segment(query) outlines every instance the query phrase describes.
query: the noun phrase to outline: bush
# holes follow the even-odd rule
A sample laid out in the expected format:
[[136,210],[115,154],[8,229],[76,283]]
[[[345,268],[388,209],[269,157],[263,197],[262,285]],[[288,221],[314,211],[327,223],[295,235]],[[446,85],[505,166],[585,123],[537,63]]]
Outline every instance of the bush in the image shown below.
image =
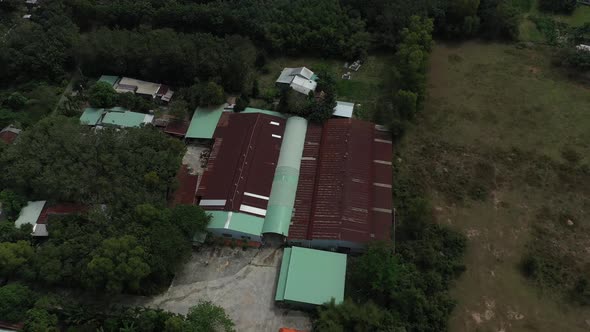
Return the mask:
[[19,284],[10,284],[0,288],[0,316],[4,321],[13,322],[20,322],[25,319],[27,310],[33,306],[35,301],[35,294],[26,286]]
[[577,5],[577,0],[539,0],[538,5],[539,3],[539,8],[543,11],[561,13],[569,14],[573,12]]

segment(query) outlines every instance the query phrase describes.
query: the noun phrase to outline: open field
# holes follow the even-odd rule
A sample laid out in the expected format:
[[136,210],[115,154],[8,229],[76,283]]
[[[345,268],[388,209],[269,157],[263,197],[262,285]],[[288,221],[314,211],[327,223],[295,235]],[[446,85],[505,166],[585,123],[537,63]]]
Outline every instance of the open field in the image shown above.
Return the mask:
[[[260,91],[274,87],[274,83],[281,71],[285,67],[298,67],[305,66],[313,70],[323,66],[330,68],[337,76],[337,99],[341,101],[347,101],[362,105],[355,108],[355,116],[362,118],[369,118],[370,116],[391,91],[388,79],[392,76],[392,71],[393,55],[370,55],[357,73],[343,67],[345,62],[315,58],[293,58],[283,57],[270,60],[266,67],[266,73],[259,76]],[[342,80],[341,75],[349,71],[352,73],[352,80]]]
[[[436,45],[432,57],[425,110],[399,146],[400,159],[396,162],[402,176],[410,177],[426,188],[433,202],[437,220],[464,233],[469,239],[465,261],[467,269],[452,292],[458,304],[449,323],[452,331],[590,331],[590,307],[573,306],[560,287],[570,287],[571,272],[590,262],[590,193],[590,176],[582,165],[590,163],[590,88],[569,82],[550,66],[548,54],[544,49],[518,49],[512,45],[468,43],[457,46]],[[564,275],[544,283],[542,288],[521,275],[519,264],[524,254],[529,252],[555,255],[548,262],[562,268]]]

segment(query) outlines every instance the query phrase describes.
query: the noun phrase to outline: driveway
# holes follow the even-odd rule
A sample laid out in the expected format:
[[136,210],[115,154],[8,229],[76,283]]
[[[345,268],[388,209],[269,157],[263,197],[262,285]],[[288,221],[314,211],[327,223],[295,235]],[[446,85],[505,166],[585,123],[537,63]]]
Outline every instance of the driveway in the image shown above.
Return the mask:
[[218,247],[207,247],[193,254],[191,259],[178,274],[168,291],[160,295],[149,298],[144,298],[145,302],[139,304],[162,309],[177,313],[186,314],[191,306],[195,305],[201,300],[208,300],[224,308],[235,323],[237,331],[271,331],[278,332],[280,327],[288,327],[303,330],[311,330],[311,323],[307,314],[302,312],[277,308],[274,302],[275,291],[282,254],[282,249],[273,248],[249,249],[245,251],[240,248]]

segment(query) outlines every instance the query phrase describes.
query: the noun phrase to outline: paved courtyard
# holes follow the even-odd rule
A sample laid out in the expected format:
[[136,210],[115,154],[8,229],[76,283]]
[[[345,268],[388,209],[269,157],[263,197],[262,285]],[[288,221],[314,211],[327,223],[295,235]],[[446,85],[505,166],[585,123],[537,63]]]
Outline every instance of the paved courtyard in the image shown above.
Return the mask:
[[158,296],[143,299],[143,305],[160,308],[178,313],[186,314],[189,308],[202,300],[209,300],[225,309],[235,323],[237,331],[272,331],[277,332],[282,327],[287,327],[310,331],[311,324],[307,314],[296,311],[277,308],[274,303],[276,284],[283,249],[271,248],[242,250],[241,248],[217,247],[207,247],[193,254],[190,260],[178,274],[168,291]]

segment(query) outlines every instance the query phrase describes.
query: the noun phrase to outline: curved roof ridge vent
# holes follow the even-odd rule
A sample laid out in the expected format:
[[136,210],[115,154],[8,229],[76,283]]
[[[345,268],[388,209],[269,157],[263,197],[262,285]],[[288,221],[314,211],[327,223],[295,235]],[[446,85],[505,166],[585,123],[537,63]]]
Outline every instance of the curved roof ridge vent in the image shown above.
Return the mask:
[[295,116],[289,118],[286,122],[284,134],[277,165],[274,176],[266,214],[262,230],[262,233],[272,233],[284,236],[288,236],[289,227],[291,222],[298,184],[301,161],[305,142],[307,127],[307,119]]

